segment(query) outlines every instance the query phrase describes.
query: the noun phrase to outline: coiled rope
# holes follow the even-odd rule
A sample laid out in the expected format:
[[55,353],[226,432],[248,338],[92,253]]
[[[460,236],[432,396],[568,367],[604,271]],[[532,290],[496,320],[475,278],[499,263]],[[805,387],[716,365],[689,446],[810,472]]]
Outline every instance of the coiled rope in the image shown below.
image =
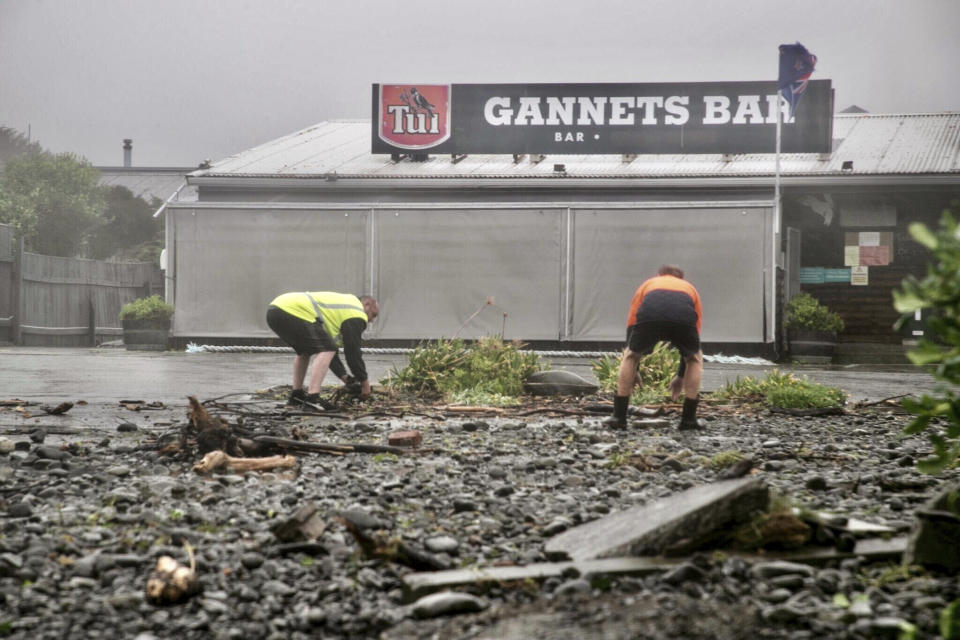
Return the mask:
[[[292,353],[292,349],[288,347],[233,345],[228,346],[216,345],[198,345],[194,343],[189,343],[186,348],[186,353]],[[599,358],[609,356],[620,356],[621,352],[617,351],[572,351],[568,350],[546,351],[533,350],[524,352],[533,353],[541,357],[550,358]],[[703,360],[710,362],[729,364],[772,365],[773,363],[762,358],[737,356],[705,355]],[[414,348],[394,348],[364,347],[360,350],[365,354],[376,355],[408,355],[414,352]]]

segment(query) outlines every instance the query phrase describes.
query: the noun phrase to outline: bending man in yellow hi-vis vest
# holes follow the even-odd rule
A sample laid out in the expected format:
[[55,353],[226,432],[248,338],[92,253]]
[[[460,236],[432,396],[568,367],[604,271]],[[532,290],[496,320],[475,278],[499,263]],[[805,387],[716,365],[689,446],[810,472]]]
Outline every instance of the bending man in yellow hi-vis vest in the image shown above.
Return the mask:
[[[360,398],[369,398],[371,387],[361,353],[361,334],[379,313],[378,302],[372,297],[323,291],[313,292],[290,292],[279,295],[270,303],[266,316],[268,326],[296,352],[292,389],[288,403],[306,402],[332,408],[330,404],[320,399],[319,392],[328,369],[346,384],[360,383]],[[342,343],[345,357],[352,376],[348,374],[337,354],[338,343]],[[303,385],[311,358],[317,354],[306,392]]]

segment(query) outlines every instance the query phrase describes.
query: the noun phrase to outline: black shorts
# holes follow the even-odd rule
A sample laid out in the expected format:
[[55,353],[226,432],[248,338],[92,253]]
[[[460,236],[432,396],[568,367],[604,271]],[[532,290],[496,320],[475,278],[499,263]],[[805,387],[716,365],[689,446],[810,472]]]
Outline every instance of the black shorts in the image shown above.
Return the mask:
[[630,350],[643,355],[650,353],[659,341],[668,342],[678,349],[684,358],[697,354],[700,350],[700,339],[696,326],[687,324],[670,322],[640,322],[629,327],[627,333],[627,343]]
[[331,336],[326,332],[321,322],[309,322],[293,315],[275,306],[270,306],[267,311],[266,318],[267,324],[281,340],[294,349],[298,355],[311,355],[317,353],[331,351],[335,352],[339,349]]

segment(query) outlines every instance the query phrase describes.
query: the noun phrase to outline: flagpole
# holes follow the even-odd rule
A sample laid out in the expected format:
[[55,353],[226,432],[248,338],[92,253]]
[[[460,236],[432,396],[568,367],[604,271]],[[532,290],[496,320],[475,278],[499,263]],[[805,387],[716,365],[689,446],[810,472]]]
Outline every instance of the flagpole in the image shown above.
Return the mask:
[[775,167],[774,199],[772,231],[771,274],[771,301],[772,333],[775,353],[778,347],[777,340],[777,312],[776,281],[776,270],[778,246],[777,242],[781,216],[780,173],[781,134],[782,120],[782,92],[778,87],[776,105]]

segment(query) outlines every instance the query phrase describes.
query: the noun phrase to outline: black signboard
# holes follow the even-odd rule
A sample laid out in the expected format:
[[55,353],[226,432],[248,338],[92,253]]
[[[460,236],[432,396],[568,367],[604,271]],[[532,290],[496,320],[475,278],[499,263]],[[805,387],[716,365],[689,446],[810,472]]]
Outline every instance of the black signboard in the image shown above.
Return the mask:
[[[467,154],[625,154],[774,153],[775,145],[777,89],[775,81],[763,82],[551,84],[373,84],[372,153]],[[814,80],[810,81],[793,117],[783,101],[781,152],[829,153],[831,148],[833,98],[830,80]]]

